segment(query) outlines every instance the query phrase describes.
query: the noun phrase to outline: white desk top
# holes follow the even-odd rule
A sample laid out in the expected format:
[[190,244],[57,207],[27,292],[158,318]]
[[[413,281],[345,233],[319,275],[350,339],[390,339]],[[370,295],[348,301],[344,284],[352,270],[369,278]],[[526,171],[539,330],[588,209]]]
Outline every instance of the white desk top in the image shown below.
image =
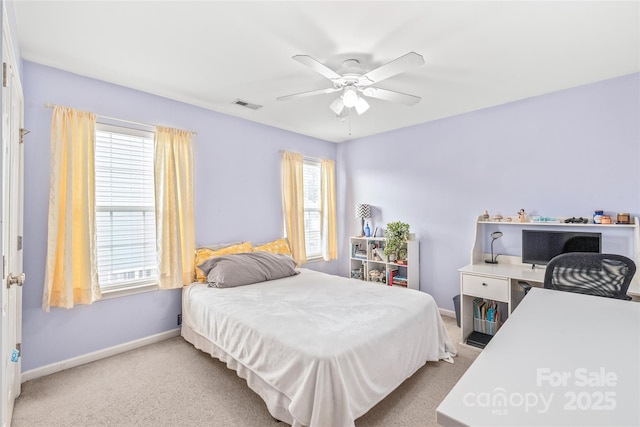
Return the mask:
[[537,288],[533,288],[451,391],[437,409],[437,422],[444,426],[466,426],[477,425],[510,426],[524,425],[541,426],[557,425],[570,426],[636,426],[640,424],[640,303]]
[[531,265],[502,263],[496,264],[478,263],[480,264],[470,264],[459,269],[460,272],[464,272],[476,274],[480,274],[498,277],[506,277],[515,279],[542,283],[544,280],[545,268],[541,267],[532,268]]
[[[525,264],[519,264],[503,263],[495,264],[480,263],[476,264],[468,264],[457,271],[464,273],[480,274],[497,277],[505,277],[518,280],[543,283],[544,282],[545,268],[541,267],[531,268],[531,265]],[[629,287],[627,295],[640,296],[640,282],[634,280]],[[636,277],[640,276],[640,271],[636,273]]]

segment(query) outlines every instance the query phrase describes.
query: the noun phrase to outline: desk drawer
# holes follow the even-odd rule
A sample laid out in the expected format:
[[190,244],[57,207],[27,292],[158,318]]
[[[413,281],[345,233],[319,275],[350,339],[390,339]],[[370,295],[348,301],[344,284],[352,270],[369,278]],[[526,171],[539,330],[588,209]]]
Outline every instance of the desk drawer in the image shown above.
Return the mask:
[[466,294],[489,299],[508,302],[509,298],[509,280],[469,274],[462,274],[462,290],[463,294]]

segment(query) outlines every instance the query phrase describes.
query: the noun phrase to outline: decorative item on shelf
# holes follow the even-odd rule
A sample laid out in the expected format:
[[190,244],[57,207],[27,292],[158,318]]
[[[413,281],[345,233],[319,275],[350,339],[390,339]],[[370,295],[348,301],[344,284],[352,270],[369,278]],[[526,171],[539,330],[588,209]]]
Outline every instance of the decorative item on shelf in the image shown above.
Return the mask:
[[494,215],[493,218],[493,220],[497,222],[501,222],[503,218],[503,216],[501,215]]
[[541,216],[533,216],[535,217],[531,217],[531,222],[544,223],[558,223],[559,221],[557,218]]
[[405,259],[399,259],[401,260],[397,260],[396,263],[400,265],[406,266],[408,263],[409,262]]
[[369,275],[370,281],[374,282],[378,282],[382,280],[381,279],[382,273],[378,270],[374,269],[369,271]]
[[369,237],[371,236],[370,229],[368,222],[367,223],[364,229],[364,233],[365,237]]
[[359,268],[357,269],[352,269],[351,272],[351,278],[358,279],[358,280],[362,280],[361,271]]
[[386,254],[384,253],[384,249],[382,248],[376,248],[374,252],[374,258],[377,258],[377,260],[387,262],[388,258]]
[[487,210],[485,210],[481,217],[481,220],[484,221],[489,221],[490,217],[490,216]]
[[618,213],[616,223],[619,224],[630,224],[630,214],[628,213]]
[[601,224],[610,224],[612,223],[610,215],[602,215],[601,220]]
[[601,210],[597,210],[594,212],[593,219],[594,224],[601,224],[602,216],[604,212]]
[[577,218],[573,217],[569,218],[564,219],[564,223],[569,223],[586,224],[588,223],[588,219],[581,217]]
[[518,213],[518,218],[519,222],[526,222],[526,213],[524,209],[520,209],[520,210]]
[[365,225],[365,218],[370,218],[371,216],[371,212],[370,205],[366,204],[356,204],[355,209],[355,215],[356,219],[360,219],[361,221],[361,232],[360,236],[364,236],[365,234],[364,223]]
[[491,234],[492,239],[491,244],[491,259],[489,260],[485,260],[486,263],[493,264],[497,264],[497,255],[494,257],[493,247],[495,240],[501,237],[502,237],[503,233],[499,231],[496,231],[492,233]]
[[410,227],[409,224],[398,221],[388,223],[385,231],[386,243],[384,250],[384,253],[392,263],[394,259],[400,259],[401,250],[404,250],[404,254],[406,257],[406,244],[409,237],[409,231]]

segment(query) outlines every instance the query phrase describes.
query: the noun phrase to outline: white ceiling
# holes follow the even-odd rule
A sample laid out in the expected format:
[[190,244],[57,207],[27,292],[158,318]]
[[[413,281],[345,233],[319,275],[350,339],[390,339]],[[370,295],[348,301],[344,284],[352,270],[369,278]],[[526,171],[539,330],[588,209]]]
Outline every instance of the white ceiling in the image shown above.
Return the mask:
[[[340,2],[150,1],[17,1],[15,7],[19,42],[24,59],[325,140],[341,142],[640,71],[640,1],[486,1]],[[380,82],[376,86],[420,96],[422,102],[412,107],[369,98],[370,109],[360,117],[354,113],[343,122],[328,107],[339,94],[326,94],[286,101],[275,101],[278,96],[330,87],[332,82],[290,58],[296,54],[309,55],[336,71],[345,59],[356,58],[367,71],[412,51],[422,54],[426,64]],[[255,111],[232,104],[238,98],[264,107]]]

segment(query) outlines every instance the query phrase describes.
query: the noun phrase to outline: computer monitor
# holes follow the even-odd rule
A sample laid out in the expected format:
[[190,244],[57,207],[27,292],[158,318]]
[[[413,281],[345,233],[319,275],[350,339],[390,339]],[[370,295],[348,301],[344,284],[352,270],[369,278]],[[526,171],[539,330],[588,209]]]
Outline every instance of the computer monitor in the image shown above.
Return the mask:
[[593,232],[572,232],[562,231],[528,230],[522,230],[522,263],[538,265],[546,265],[552,258],[563,253],[574,252],[591,252],[600,253],[602,236],[601,233]]

